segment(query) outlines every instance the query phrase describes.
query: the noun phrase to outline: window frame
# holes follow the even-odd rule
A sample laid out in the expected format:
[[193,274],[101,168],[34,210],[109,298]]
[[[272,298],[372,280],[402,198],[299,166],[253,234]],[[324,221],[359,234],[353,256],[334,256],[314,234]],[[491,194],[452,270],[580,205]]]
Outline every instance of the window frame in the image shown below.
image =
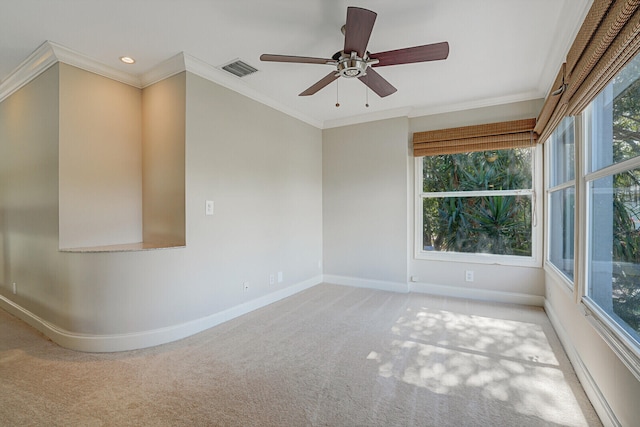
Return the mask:
[[[545,192],[545,218],[544,216],[545,231],[544,268],[546,272],[551,272],[557,280],[563,283],[572,294],[574,292],[575,284],[579,283],[578,279],[580,275],[579,269],[580,247],[579,235],[580,205],[579,183],[581,174],[580,165],[583,163],[578,159],[583,151],[580,148],[580,141],[583,136],[582,127],[582,116],[574,116],[573,126],[574,136],[574,176],[572,180],[568,180],[562,183],[551,186],[551,176],[552,172],[551,161],[553,152],[551,144],[551,136],[546,140],[544,155],[545,182],[544,186]],[[563,271],[554,264],[550,258],[550,254],[551,234],[552,230],[550,225],[552,216],[551,209],[551,198],[554,193],[560,192],[573,187],[575,196],[574,207],[574,235],[573,280],[566,275]]]
[[[578,217],[575,223],[575,233],[581,236],[580,245],[581,251],[576,269],[580,275],[574,290],[574,294],[582,309],[586,318],[634,376],[640,382],[640,341],[630,335],[611,314],[606,312],[598,303],[589,296],[590,270],[589,262],[591,251],[590,234],[591,214],[590,185],[596,180],[607,177],[612,177],[618,173],[634,169],[640,168],[640,156],[609,165],[596,170],[592,170],[591,129],[593,114],[593,102],[575,119],[580,119],[580,125],[575,128],[580,131],[576,136],[576,145],[581,147],[581,153],[576,152],[576,173],[577,185],[576,194],[580,196],[580,205],[576,200],[576,209]],[[578,255],[574,254],[577,263]]]
[[[502,255],[477,253],[426,251],[422,248],[422,241],[423,217],[422,212],[424,195],[433,193],[423,193],[423,181],[422,164],[424,156],[414,157],[414,217],[415,221],[414,228],[414,259],[419,260],[446,261],[468,263],[528,267],[541,267],[543,250],[542,239],[542,228],[539,224],[543,214],[542,204],[538,197],[542,184],[542,159],[543,147],[539,144],[533,144],[532,149],[532,189],[504,190],[490,190],[492,195],[498,196],[513,195],[531,195],[532,221],[531,237],[532,241],[532,252],[531,256]],[[460,193],[464,193],[464,197],[471,197],[488,194],[486,191],[471,191],[457,192],[438,192],[439,197],[453,196],[460,197]]]

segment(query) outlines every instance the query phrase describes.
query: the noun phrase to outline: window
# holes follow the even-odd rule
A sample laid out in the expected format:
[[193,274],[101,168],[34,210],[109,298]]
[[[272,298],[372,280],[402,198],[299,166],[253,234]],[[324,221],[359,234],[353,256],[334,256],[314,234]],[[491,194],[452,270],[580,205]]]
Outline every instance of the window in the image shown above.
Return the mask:
[[548,262],[556,268],[572,283],[574,279],[574,251],[575,207],[575,162],[574,117],[566,117],[547,141],[547,155],[549,159],[548,190],[547,194],[548,206]]
[[587,201],[587,261],[586,300],[590,307],[596,305],[596,312],[615,328],[620,335],[640,342],[640,56],[632,60],[592,102],[585,112],[585,130],[588,156],[584,175]]
[[416,162],[418,186],[418,234],[415,239],[419,242],[416,256],[420,258],[454,259],[470,261],[525,265],[535,262],[535,238],[533,238],[535,221],[534,168],[536,149],[529,147],[455,154],[442,154],[418,158]]

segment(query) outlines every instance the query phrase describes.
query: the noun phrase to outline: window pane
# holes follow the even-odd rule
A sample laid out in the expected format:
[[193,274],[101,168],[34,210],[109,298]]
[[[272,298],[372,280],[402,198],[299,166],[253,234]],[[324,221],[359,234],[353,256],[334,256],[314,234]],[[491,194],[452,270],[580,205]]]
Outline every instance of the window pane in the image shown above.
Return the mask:
[[532,179],[531,169],[532,149],[526,148],[446,155],[428,156],[423,158],[423,192],[497,190],[532,189]]
[[591,136],[591,172],[604,167],[630,159],[640,155],[640,55],[630,62],[598,96],[593,102]]
[[550,211],[549,234],[549,261],[573,281],[574,275],[574,227],[575,195],[575,188],[571,187],[563,190],[554,192],[550,194]]
[[575,179],[575,155],[574,132],[574,117],[566,117],[552,134],[549,142],[551,151],[550,156],[550,188],[558,185]]
[[423,199],[423,249],[429,251],[480,253],[503,255],[532,256],[531,235],[531,196],[486,196],[484,197],[463,197],[429,198]]
[[593,181],[590,186],[590,224],[589,285],[588,289],[589,295],[604,311],[608,313],[624,328],[638,339],[640,328],[640,168]]

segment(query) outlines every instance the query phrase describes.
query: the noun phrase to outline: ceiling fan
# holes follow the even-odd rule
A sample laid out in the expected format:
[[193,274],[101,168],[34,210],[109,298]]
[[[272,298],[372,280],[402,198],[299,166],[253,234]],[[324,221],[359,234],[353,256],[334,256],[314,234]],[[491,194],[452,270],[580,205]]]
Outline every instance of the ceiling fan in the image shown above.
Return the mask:
[[351,78],[357,78],[382,98],[394,93],[398,90],[375,71],[371,67],[378,67],[438,60],[443,60],[448,57],[449,49],[448,42],[444,42],[376,53],[371,53],[366,50],[377,14],[367,9],[355,7],[348,7],[346,23],[341,29],[345,37],[344,48],[329,58],[323,58],[266,54],[261,55],[260,61],[318,64],[324,64],[336,67],[336,69],[298,95],[305,96],[314,94],[340,77]]

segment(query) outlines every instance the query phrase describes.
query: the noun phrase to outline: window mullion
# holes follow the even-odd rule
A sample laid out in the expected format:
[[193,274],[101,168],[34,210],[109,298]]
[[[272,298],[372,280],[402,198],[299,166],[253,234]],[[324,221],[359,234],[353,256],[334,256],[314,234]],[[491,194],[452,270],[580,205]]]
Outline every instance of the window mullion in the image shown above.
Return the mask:
[[570,188],[575,186],[576,182],[575,180],[571,180],[566,182],[565,182],[554,187],[548,188],[547,192],[550,193],[558,191],[561,191],[565,189]]
[[619,163],[614,164],[598,170],[593,172],[587,173],[585,176],[585,180],[589,182],[597,180],[606,177],[615,175],[630,170],[635,169],[640,167],[640,156],[638,156]]
[[422,198],[439,198],[462,197],[476,197],[499,196],[508,196],[531,195],[534,193],[533,189],[519,189],[517,190],[489,190],[467,191],[432,192],[424,192],[420,193]]

